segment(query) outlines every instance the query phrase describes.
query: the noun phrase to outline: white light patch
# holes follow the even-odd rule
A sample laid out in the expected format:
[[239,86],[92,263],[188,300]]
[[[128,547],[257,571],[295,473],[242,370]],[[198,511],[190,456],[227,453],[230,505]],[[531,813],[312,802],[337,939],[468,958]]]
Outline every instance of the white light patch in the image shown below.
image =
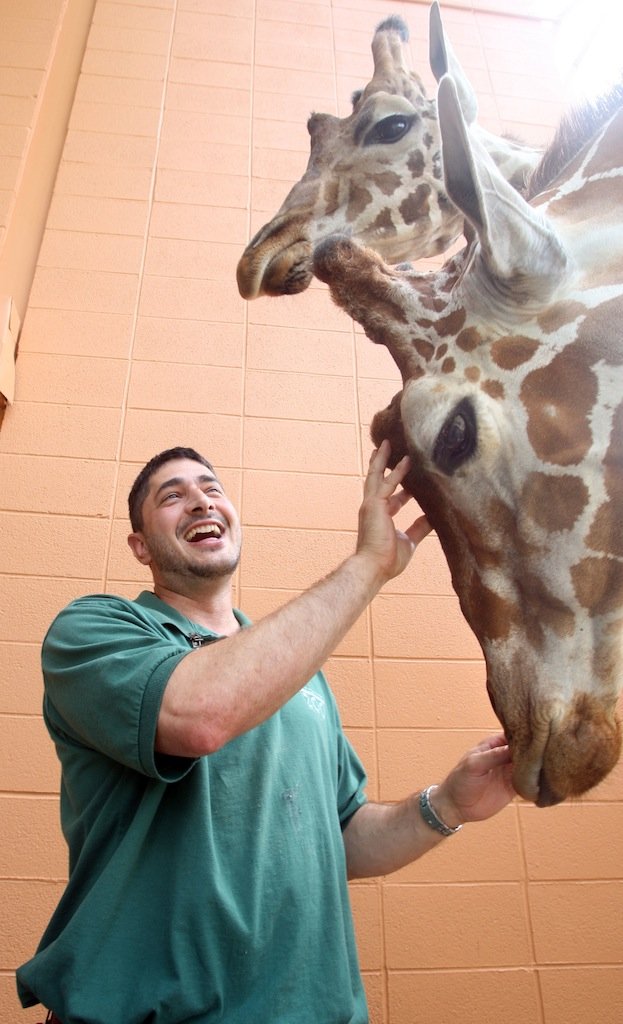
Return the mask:
[[549,14],[557,19],[558,25],[555,31],[555,63],[566,92],[572,102],[587,98],[594,98],[604,93],[621,78],[623,67],[621,40],[623,29],[623,6],[620,0],[551,0],[543,5],[545,14]]

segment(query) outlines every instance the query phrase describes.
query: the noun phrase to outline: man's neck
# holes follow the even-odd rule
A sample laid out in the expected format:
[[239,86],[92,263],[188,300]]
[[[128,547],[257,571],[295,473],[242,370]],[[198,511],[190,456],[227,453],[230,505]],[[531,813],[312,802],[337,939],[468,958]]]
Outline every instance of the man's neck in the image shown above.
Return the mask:
[[185,616],[192,622],[220,635],[231,635],[240,628],[233,611],[230,583],[225,586],[211,588],[205,587],[198,589],[197,593],[182,593],[171,585],[167,585],[161,581],[154,581],[154,593],[163,601]]

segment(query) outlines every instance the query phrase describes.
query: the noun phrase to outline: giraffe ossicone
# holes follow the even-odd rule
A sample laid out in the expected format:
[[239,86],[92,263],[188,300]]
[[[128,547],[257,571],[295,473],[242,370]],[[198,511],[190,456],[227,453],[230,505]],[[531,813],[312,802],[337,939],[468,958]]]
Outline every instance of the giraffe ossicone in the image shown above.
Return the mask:
[[[441,167],[440,138],[436,100],[428,97],[421,78],[409,69],[407,57],[408,32],[404,21],[396,15],[380,23],[371,42],[375,73],[369,83],[353,97],[353,112],[345,118],[317,113],[309,118],[310,158],[303,177],[290,191],[276,215],[259,230],[247,246],[236,269],[239,292],[246,299],[297,293],[307,288],[312,278],[312,249],[323,239],[340,230],[370,246],[393,263],[437,255],[446,251],[463,234],[463,216],[446,192]],[[430,64],[437,80],[449,73],[455,82],[465,117],[506,178],[519,188],[541,157],[540,151],[491,134],[477,124],[477,98],[443,32],[438,3],[432,4],[430,22]]]
[[394,462],[407,452],[412,460],[405,487],[415,496],[439,536],[464,615],[484,650],[490,699],[512,746],[515,788],[525,798],[543,807],[586,792],[610,773],[621,753],[621,729],[616,710],[623,669],[623,294],[623,84],[597,106],[563,124],[524,198],[508,184],[464,115],[460,95],[450,74],[439,83],[438,101],[446,191],[469,224],[471,240],[438,271],[428,274],[389,265],[374,251],[343,235],[326,239],[315,249],[314,273],[329,285],[334,301],[360,323],[370,339],[387,347],[401,372],[403,389],[372,421],[373,442],[390,439]]

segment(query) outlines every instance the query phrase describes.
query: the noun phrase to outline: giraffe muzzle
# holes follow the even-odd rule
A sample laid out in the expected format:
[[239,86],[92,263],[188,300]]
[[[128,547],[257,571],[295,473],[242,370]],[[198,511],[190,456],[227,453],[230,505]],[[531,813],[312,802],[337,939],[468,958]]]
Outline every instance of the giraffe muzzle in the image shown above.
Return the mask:
[[621,754],[621,724],[613,709],[604,707],[594,696],[583,693],[577,695],[561,721],[552,718],[546,735],[535,730],[530,745],[523,749],[511,740],[514,768],[513,784],[521,796],[540,807],[549,807],[571,798],[577,798],[598,785],[614,768]]

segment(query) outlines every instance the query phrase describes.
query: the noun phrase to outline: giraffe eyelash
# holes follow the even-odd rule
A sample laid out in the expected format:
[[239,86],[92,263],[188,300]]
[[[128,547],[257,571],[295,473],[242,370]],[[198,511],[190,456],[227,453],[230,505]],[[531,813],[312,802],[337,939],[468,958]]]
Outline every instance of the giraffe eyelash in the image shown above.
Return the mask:
[[436,439],[433,451],[433,460],[438,469],[450,476],[465,463],[476,451],[478,436],[475,412],[471,401],[465,398],[456,406],[447,418]]
[[395,143],[401,140],[410,130],[418,115],[395,114],[386,117],[372,126],[372,128],[366,135],[363,142],[364,146],[380,144],[386,145]]

